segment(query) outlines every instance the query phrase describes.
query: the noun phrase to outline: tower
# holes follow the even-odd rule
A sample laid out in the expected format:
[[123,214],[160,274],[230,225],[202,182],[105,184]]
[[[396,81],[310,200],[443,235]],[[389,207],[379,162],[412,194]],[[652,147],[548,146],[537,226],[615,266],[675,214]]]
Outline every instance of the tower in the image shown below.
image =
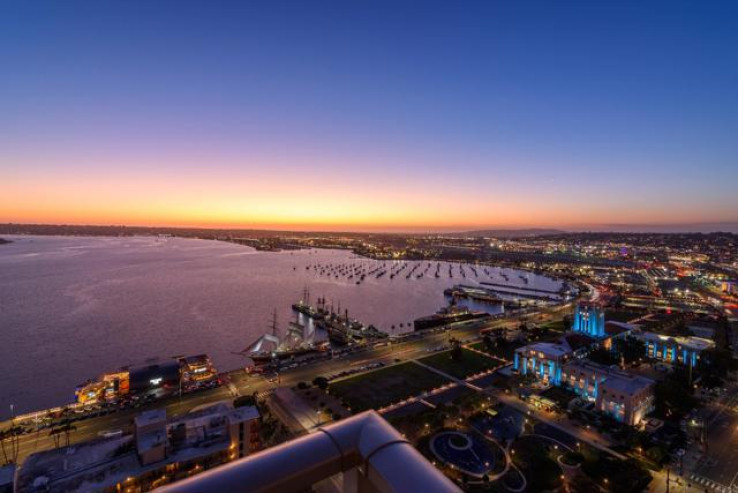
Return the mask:
[[577,307],[574,318],[574,323],[572,329],[575,332],[582,333],[591,337],[600,338],[605,336],[605,326],[604,311],[597,305],[580,303]]

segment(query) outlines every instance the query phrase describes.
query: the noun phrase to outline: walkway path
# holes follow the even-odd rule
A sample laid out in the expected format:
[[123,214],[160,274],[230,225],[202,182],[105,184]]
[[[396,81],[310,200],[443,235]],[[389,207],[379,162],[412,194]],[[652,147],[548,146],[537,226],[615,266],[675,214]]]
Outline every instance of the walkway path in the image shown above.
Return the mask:
[[530,407],[516,398],[500,392],[496,392],[482,389],[461,379],[455,377],[433,367],[425,364],[417,360],[411,360],[415,363],[439,374],[461,385],[464,385],[474,390],[494,397],[507,405],[535,418],[539,421],[570,435],[581,441],[610,454],[621,460],[627,460],[626,456],[611,449],[608,442],[601,435],[593,436],[594,432],[580,429],[569,423],[555,421],[548,418]]

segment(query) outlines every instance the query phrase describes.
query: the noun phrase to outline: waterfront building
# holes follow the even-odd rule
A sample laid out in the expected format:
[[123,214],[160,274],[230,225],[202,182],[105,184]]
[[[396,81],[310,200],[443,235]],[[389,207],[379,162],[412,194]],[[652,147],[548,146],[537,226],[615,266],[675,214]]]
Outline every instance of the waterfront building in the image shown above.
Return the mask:
[[92,379],[77,387],[75,393],[77,403],[83,405],[114,401],[129,394],[143,394],[162,391],[177,392],[181,390],[185,392],[207,387],[212,387],[219,384],[218,372],[207,354],[202,354],[193,356],[182,357],[154,364],[134,367],[130,369],[124,368],[116,372],[103,374],[96,379]]
[[107,373],[102,375],[96,380],[89,381],[77,387],[75,391],[76,401],[81,404],[95,404],[100,402],[113,400],[129,393],[129,371],[119,371],[121,372]]
[[715,347],[714,341],[699,337],[693,337],[669,336],[647,332],[641,332],[634,335],[645,343],[647,356],[668,363],[680,363],[689,366],[695,366],[699,360],[702,352]]
[[209,386],[216,384],[218,380],[218,374],[216,369],[207,354],[200,354],[200,355],[185,357],[179,359],[181,371],[182,384],[185,390],[192,390]]
[[575,311],[572,331],[584,334],[594,338],[602,338],[606,337],[605,326],[605,317],[603,308],[597,304],[587,303],[579,303]]
[[251,454],[260,448],[259,433],[260,414],[255,407],[234,408],[228,401],[198,408],[175,420],[168,420],[164,409],[143,412],[134,419],[134,434],[107,438],[100,438],[30,455],[25,461],[18,475],[16,487],[18,491],[99,491],[104,492],[147,491]]
[[633,426],[639,425],[645,416],[654,409],[654,398],[653,389],[655,382],[648,378],[631,374],[621,370],[616,366],[605,366],[586,360],[576,360],[563,365],[560,384],[573,391],[585,400],[595,403],[595,408],[600,412],[609,416],[622,423]]
[[129,380],[130,390],[133,393],[144,393],[164,388],[174,389],[179,387],[180,379],[180,363],[175,360],[169,360],[159,363],[141,366],[131,368]]
[[513,370],[523,375],[532,375],[537,379],[552,385],[559,385],[562,365],[568,361],[585,358],[594,348],[601,347],[611,349],[614,339],[627,336],[633,328],[627,324],[617,323],[602,324],[603,335],[597,338],[582,332],[568,332],[562,336],[555,342],[540,342],[527,345],[516,349],[514,357]]

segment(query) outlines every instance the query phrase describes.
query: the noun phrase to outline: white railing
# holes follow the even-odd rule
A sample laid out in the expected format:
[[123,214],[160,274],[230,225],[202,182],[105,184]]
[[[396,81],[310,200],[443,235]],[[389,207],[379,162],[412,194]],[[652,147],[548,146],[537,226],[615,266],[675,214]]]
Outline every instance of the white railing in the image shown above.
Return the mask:
[[375,411],[368,411],[319,429],[313,433],[156,490],[161,493],[246,492],[295,492],[304,490],[317,482],[343,472],[343,492],[460,492],[459,488],[428,461]]

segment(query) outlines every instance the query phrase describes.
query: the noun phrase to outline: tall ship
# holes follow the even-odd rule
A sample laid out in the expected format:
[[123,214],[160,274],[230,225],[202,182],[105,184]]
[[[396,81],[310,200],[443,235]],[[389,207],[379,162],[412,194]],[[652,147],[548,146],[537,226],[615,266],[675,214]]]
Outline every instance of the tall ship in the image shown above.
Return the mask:
[[317,302],[317,307],[313,307],[310,303],[310,292],[306,287],[303,291],[303,297],[296,303],[292,304],[291,309],[295,311],[315,320],[322,320],[329,314],[326,308],[325,297],[318,297]]
[[238,354],[248,357],[258,366],[276,362],[326,350],[327,344],[314,342],[315,333],[305,326],[293,321],[289,323],[287,332],[283,338],[280,337],[277,322],[276,310],[275,309],[271,326],[271,333],[264,334],[260,338]]
[[354,319],[349,318],[347,310],[343,316],[338,313],[331,313],[317,323],[319,327],[325,330],[331,343],[341,346],[355,343],[372,341],[387,338],[388,334],[377,329],[373,325],[366,326]]
[[490,314],[480,311],[472,311],[465,307],[452,305],[443,308],[433,315],[419,318],[414,321],[414,331],[430,329],[464,321],[475,320],[481,320],[491,318]]

